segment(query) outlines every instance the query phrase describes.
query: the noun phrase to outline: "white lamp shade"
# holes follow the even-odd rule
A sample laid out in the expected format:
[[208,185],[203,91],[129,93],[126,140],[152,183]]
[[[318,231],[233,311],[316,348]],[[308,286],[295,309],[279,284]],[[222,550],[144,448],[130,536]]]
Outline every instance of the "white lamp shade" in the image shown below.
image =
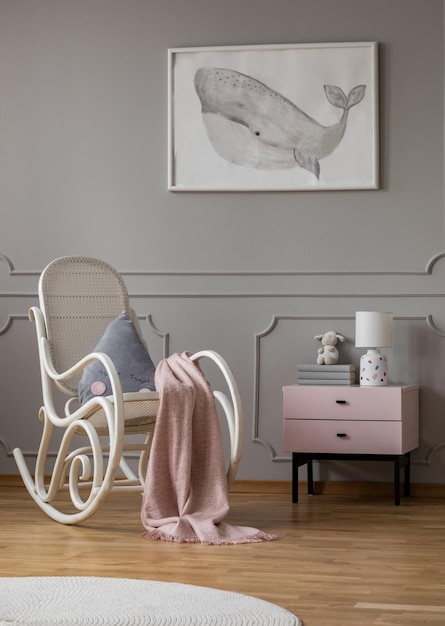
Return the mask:
[[385,312],[359,311],[356,315],[355,346],[360,347],[375,348],[392,347],[392,335],[393,313]]

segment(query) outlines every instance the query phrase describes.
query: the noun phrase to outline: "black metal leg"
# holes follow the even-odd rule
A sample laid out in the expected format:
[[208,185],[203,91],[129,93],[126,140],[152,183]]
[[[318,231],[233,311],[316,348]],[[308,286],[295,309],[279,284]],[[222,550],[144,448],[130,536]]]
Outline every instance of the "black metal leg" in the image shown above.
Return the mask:
[[307,472],[308,488],[308,492],[309,496],[314,494],[313,475],[313,464],[312,460],[309,460],[307,464]]
[[394,461],[394,504],[397,506],[401,505],[400,504],[400,459],[398,456]]
[[292,503],[298,503],[298,468],[299,470],[298,456],[296,453],[292,453]]
[[410,494],[410,453],[405,454],[406,463],[404,473],[404,496],[409,498]]

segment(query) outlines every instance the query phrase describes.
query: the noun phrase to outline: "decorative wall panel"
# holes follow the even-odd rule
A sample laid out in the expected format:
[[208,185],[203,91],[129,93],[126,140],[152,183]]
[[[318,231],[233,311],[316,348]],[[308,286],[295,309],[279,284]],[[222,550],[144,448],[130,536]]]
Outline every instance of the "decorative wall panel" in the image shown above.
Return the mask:
[[[222,353],[233,369],[239,383],[245,410],[245,448],[239,478],[290,479],[290,458],[282,449],[282,386],[296,382],[297,363],[315,362],[318,343],[313,337],[329,329],[342,333],[347,341],[339,346],[341,362],[357,363],[362,350],[354,346],[355,310],[389,310],[394,312],[394,347],[387,350],[391,383],[419,383],[421,387],[421,445],[413,455],[413,480],[419,482],[442,482],[445,451],[445,397],[443,382],[443,366],[445,356],[445,254],[440,254],[428,262],[424,272],[371,274],[349,273],[232,274],[123,272],[133,305],[137,312],[153,358],[158,361],[171,352],[212,348]],[[0,473],[17,473],[11,453],[13,447],[20,446],[30,456],[35,456],[40,427],[37,416],[41,395],[33,324],[27,320],[27,309],[37,303],[37,286],[39,271],[16,272],[11,260],[2,255],[0,268],[0,352],[9,364],[0,382],[2,405],[0,424]],[[373,479],[391,480],[391,467],[331,465],[320,470],[323,476],[342,480]]]

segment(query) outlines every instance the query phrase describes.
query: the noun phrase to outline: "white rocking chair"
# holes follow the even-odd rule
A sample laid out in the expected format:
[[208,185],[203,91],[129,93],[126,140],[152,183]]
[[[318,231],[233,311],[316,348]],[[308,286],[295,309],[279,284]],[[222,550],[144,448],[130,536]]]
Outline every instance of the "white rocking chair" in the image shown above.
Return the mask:
[[[39,282],[39,307],[31,307],[28,317],[36,323],[43,401],[38,417],[44,426],[33,477],[20,449],[16,448],[13,453],[26,488],[39,507],[52,519],[65,524],[74,524],[84,521],[96,512],[112,490],[142,491],[159,402],[159,394],[154,391],[123,393],[116,367],[107,354],[93,351],[109,323],[125,311],[131,313],[131,318],[140,336],[138,320],[130,305],[126,286],[120,274],[108,264],[92,258],[78,257],[62,257],[51,262],[42,273]],[[222,372],[230,397],[221,391],[212,391],[227,420],[230,442],[230,455],[227,477],[229,488],[234,481],[240,460],[243,440],[243,409],[236,382],[230,369],[222,357],[214,351],[206,350],[192,354],[191,359],[196,362],[208,357]],[[94,397],[83,404],[79,403],[78,384],[85,367],[96,359],[100,361],[111,383],[112,395]],[[49,447],[57,430],[62,436],[56,437],[58,449],[54,463],[48,463]],[[58,389],[70,397],[59,411],[60,398],[54,392]],[[132,469],[126,453],[138,457],[137,472]],[[143,435],[143,441],[138,443],[127,435]]]

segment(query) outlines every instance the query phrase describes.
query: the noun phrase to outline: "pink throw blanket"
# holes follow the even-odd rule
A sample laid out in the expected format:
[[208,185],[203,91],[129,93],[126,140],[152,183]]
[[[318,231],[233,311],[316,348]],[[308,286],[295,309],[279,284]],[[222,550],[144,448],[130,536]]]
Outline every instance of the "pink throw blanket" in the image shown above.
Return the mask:
[[141,518],[146,531],[142,536],[147,539],[210,544],[237,544],[276,539],[279,535],[267,534],[254,528],[229,525],[223,521],[229,511],[228,491],[224,457],[218,416],[212,392],[200,369],[189,357],[188,353],[174,354],[160,363],[156,371],[156,387],[160,394],[160,407],[157,418],[144,489]]

